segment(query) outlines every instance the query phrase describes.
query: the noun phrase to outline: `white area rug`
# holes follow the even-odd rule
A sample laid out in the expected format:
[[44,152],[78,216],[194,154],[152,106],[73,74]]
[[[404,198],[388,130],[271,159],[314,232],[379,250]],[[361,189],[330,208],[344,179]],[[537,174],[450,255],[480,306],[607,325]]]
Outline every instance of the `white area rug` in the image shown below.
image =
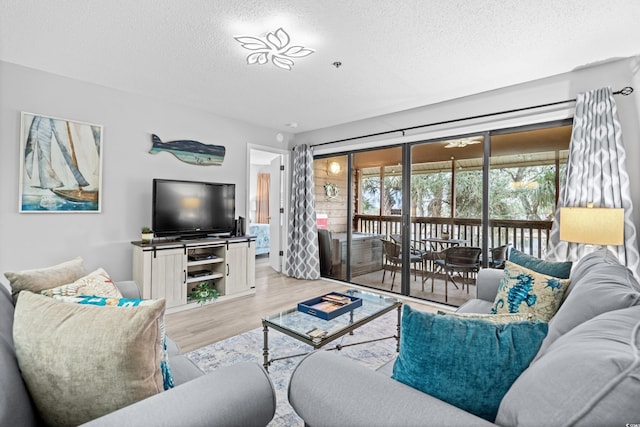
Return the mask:
[[[243,361],[252,361],[263,364],[263,332],[261,327],[250,331],[187,353],[186,356],[205,372],[210,372],[216,369]],[[277,427],[304,426],[303,422],[295,413],[289,404],[287,396],[289,379],[295,367],[303,357],[296,357],[273,362],[268,369],[276,390],[277,405],[275,417],[268,426]],[[393,359],[396,354],[396,339],[388,339],[375,342],[343,348],[340,353],[359,362],[372,369],[376,369]],[[397,312],[394,310],[354,331],[354,335],[347,335],[329,344],[325,348],[331,348],[338,343],[342,345],[395,335],[397,324]],[[312,348],[295,339],[274,330],[269,329],[269,344],[270,358],[309,352]]]

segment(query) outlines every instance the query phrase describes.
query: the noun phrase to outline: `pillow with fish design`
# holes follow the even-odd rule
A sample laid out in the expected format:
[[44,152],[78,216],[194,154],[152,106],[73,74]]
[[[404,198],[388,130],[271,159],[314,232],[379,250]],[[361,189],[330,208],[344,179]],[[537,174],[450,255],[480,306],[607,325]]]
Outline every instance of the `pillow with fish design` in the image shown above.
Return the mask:
[[570,283],[570,279],[563,279],[539,273],[506,260],[504,274],[501,280],[491,313],[495,314],[508,313],[524,313],[532,315],[539,320],[547,322],[554,316],[560,305],[564,295]]

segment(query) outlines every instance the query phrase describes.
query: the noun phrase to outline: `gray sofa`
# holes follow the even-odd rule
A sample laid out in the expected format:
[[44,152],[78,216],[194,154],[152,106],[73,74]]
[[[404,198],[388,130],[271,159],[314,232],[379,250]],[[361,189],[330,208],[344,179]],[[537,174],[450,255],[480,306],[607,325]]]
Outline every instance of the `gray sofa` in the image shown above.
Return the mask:
[[[306,424],[313,427],[342,425],[357,426],[555,426],[622,426],[640,422],[640,287],[630,272],[606,251],[598,251],[584,257],[572,270],[570,287],[560,308],[549,323],[549,331],[534,359],[513,384],[501,401],[495,424],[403,384],[391,378],[393,361],[375,372],[333,352],[317,351],[303,359],[292,375],[289,390],[289,402]],[[477,298],[461,306],[458,311],[468,313],[488,313],[493,304],[503,270],[484,269],[478,273]]]
[[[167,338],[170,365],[176,387],[94,420],[85,425],[93,426],[264,426],[270,422],[275,412],[275,393],[269,376],[259,364],[245,362],[221,369],[206,375],[180,352],[176,344]],[[22,378],[15,355],[12,332],[14,309],[13,299],[5,286],[0,285],[0,371],[2,375],[0,391],[0,426],[35,426],[40,424],[38,417]],[[116,284],[125,298],[141,298],[136,282],[122,282]]]

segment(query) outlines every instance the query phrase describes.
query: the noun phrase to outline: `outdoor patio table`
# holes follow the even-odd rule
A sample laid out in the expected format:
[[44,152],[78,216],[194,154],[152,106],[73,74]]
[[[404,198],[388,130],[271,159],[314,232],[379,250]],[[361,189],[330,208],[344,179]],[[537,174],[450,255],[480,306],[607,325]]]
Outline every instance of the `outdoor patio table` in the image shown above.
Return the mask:
[[432,251],[438,252],[453,246],[467,245],[469,242],[468,240],[456,239],[446,239],[434,237],[426,238],[421,239],[431,247]]
[[423,275],[423,281],[422,285],[424,291],[424,284],[427,279],[435,274],[435,269],[434,264],[435,260],[444,258],[443,251],[451,247],[464,245],[465,247],[470,241],[461,239],[447,239],[435,237],[428,237],[421,240],[432,249],[427,269],[427,263],[425,263],[425,275]]

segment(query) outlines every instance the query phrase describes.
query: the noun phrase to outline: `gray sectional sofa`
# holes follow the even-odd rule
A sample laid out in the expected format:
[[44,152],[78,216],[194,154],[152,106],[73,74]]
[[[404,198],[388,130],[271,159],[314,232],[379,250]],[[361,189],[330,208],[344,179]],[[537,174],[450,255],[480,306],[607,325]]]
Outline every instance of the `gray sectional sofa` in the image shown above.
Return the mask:
[[[86,424],[92,426],[255,426],[266,426],[275,414],[275,393],[270,378],[261,365],[254,363],[241,363],[221,369],[206,375],[178,350],[174,342],[167,338],[170,365],[176,387],[153,396],[94,420]],[[16,358],[12,335],[14,311],[13,299],[5,286],[0,285],[0,371],[1,375],[0,400],[0,426],[17,426],[24,427],[40,425],[40,421],[22,377]],[[125,298],[140,298],[138,287],[134,282],[124,282],[116,284]],[[51,355],[55,358],[55,348]]]
[[[640,424],[640,287],[630,272],[604,249],[586,256],[575,265],[571,274],[571,284],[559,309],[548,325],[548,333],[533,360],[508,390],[500,402],[495,424],[390,378],[394,361],[374,372],[334,352],[317,351],[303,359],[292,375],[289,390],[289,402],[307,425],[314,427],[343,425],[356,426],[557,426],[623,426]],[[488,313],[493,304],[503,271],[486,269],[479,272],[477,283],[477,298],[460,307],[459,311],[465,313]]]

